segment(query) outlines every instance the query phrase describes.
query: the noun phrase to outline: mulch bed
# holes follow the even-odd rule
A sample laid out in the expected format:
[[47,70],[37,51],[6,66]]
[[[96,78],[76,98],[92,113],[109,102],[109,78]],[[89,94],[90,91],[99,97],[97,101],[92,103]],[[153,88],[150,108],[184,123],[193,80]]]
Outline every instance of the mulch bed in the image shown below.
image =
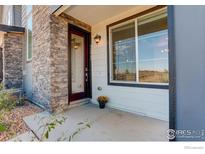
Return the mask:
[[20,107],[17,107],[9,112],[5,113],[3,117],[4,124],[5,123],[9,125],[9,126],[8,130],[0,133],[0,141],[5,141],[10,139],[20,134],[24,133],[30,129],[28,128],[23,120],[24,117],[43,111],[42,109],[32,104],[27,101],[26,101],[25,105]]

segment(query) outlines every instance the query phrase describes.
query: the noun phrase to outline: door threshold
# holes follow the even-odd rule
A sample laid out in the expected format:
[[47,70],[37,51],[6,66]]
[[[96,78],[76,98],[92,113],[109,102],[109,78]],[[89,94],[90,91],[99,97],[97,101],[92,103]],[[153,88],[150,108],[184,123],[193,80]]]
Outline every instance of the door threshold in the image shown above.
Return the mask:
[[71,101],[69,105],[69,108],[80,106],[85,104],[90,103],[90,98],[83,98],[85,99],[80,99],[75,101]]

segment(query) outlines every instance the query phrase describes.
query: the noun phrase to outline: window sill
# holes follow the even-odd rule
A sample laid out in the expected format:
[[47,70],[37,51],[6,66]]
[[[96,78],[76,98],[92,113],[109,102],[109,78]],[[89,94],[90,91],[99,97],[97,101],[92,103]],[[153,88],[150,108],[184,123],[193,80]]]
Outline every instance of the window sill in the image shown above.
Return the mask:
[[26,60],[26,63],[28,63],[32,62],[32,59],[28,60]]
[[108,82],[108,85],[117,86],[132,87],[146,88],[161,89],[169,89],[169,85],[161,85],[147,84],[140,84],[126,83],[120,83]]

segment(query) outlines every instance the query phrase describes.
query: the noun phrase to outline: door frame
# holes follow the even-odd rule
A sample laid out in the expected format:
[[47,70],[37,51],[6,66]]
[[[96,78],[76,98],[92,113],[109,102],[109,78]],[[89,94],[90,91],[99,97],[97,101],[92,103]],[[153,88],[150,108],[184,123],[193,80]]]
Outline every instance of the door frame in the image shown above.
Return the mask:
[[[174,130],[175,132],[176,128],[176,92],[176,63],[175,46],[175,37],[174,32],[175,34],[174,23],[174,7],[173,5],[169,5],[167,6],[168,14],[168,39],[169,57],[169,129]],[[173,139],[169,139],[169,141],[176,141],[176,137]]]
[[[84,38],[86,42],[85,43],[87,50],[86,55],[87,53],[88,63],[88,77],[87,90],[87,94],[86,98],[92,98],[92,80],[91,75],[92,77],[91,70],[91,53],[90,55],[91,47],[91,33],[79,27],[69,23],[68,26],[68,104],[71,104],[69,103],[76,100],[70,100],[70,94],[72,93],[71,88],[72,90],[71,72],[71,31],[73,31],[77,33],[84,33],[85,37]],[[80,99],[75,99],[77,100],[84,99],[82,98],[78,98]]]

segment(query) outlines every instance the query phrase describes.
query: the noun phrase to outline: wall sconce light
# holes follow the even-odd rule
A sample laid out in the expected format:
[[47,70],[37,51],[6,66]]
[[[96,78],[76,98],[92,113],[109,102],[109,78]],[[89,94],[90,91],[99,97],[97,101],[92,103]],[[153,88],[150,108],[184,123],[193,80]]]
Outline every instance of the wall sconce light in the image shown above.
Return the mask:
[[94,38],[94,39],[97,45],[100,41],[101,39],[101,37],[98,33]]

